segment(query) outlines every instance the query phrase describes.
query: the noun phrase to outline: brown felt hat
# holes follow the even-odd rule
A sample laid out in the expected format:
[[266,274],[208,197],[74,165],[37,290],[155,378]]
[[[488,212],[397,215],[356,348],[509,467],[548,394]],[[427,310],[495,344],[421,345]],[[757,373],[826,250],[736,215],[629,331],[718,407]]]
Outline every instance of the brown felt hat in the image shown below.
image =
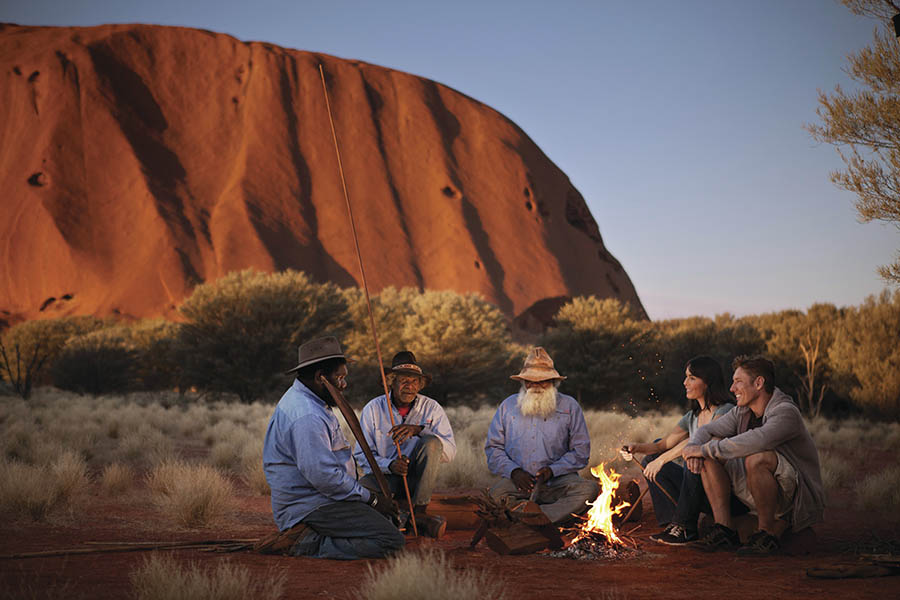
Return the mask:
[[529,353],[524,362],[522,370],[516,375],[510,376],[511,379],[522,381],[537,382],[552,380],[563,380],[567,378],[561,375],[555,370],[553,361],[546,351],[541,347],[534,347]]
[[425,379],[425,386],[429,385],[432,380],[431,375],[427,374],[423,370],[417,363],[416,358],[413,352],[404,350],[394,355],[390,369],[385,369],[386,373],[404,374],[417,375]]
[[353,362],[345,357],[338,341],[334,336],[326,336],[309,341],[299,346],[298,352],[299,364],[285,373],[292,373],[307,366],[333,358],[343,358],[349,362]]

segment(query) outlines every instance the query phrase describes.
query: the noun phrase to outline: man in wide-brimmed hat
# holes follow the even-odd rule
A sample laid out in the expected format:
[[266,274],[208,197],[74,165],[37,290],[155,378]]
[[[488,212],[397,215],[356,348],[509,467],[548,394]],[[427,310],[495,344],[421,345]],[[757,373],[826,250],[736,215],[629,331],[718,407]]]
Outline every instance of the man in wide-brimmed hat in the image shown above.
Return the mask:
[[397,514],[397,504],[379,492],[366,489],[357,482],[351,449],[332,410],[335,404],[325,385],[325,380],[339,390],[346,389],[347,361],[336,337],[322,337],[299,346],[299,364],[287,372],[296,374],[296,379],[277,404],[268,426],[263,449],[263,464],[266,478],[270,487],[273,516],[281,535],[274,537],[258,549],[263,552],[338,559],[349,559],[382,557],[404,547],[404,537],[389,519]]
[[[363,409],[360,421],[365,437],[373,452],[377,463],[386,477],[401,507],[408,505],[401,479],[406,476],[414,508],[417,529],[437,538],[444,534],[447,520],[438,515],[428,515],[427,510],[441,463],[452,461],[456,453],[456,444],[451,426],[443,409],[435,400],[419,393],[432,379],[418,364],[412,351],[404,350],[395,355],[386,376],[390,391],[390,400],[381,395],[371,400]],[[378,489],[376,480],[358,444],[356,448],[357,461],[366,473],[360,482],[369,489]],[[400,445],[402,456],[398,456],[396,444]],[[393,412],[393,427],[390,419]]]
[[588,509],[587,502],[595,500],[599,492],[597,483],[579,476],[578,471],[587,465],[590,455],[590,440],[582,410],[574,398],[558,392],[559,383],[566,378],[556,371],[553,361],[543,348],[535,347],[529,353],[520,372],[510,378],[521,382],[520,393],[504,399],[491,422],[485,445],[488,466],[491,472],[503,478],[490,489],[490,494],[498,499],[508,496],[534,500],[549,523],[560,523]]

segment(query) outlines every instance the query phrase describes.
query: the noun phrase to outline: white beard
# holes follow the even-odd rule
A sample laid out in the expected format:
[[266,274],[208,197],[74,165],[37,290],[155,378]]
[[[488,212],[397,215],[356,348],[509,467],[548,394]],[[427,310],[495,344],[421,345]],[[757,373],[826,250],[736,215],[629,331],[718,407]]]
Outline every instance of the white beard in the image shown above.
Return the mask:
[[555,385],[544,389],[533,388],[529,390],[523,384],[520,389],[517,400],[518,406],[523,416],[534,416],[545,419],[554,413],[556,409],[558,392]]

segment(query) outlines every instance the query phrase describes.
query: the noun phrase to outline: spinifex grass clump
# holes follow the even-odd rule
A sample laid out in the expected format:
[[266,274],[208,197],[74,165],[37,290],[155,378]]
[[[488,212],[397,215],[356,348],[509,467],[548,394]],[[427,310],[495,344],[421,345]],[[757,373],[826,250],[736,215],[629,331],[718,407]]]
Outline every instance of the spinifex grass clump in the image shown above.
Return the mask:
[[130,466],[118,462],[107,465],[103,470],[100,477],[100,486],[102,491],[108,495],[118,495],[131,488],[134,483],[135,477],[135,472]]
[[205,527],[214,524],[231,511],[234,503],[234,489],[232,483],[216,469],[208,465],[188,463],[176,460],[170,460],[161,463],[150,472],[147,482],[155,502],[163,512],[179,524],[186,527]]
[[55,460],[46,464],[30,465],[17,460],[0,459],[0,509],[38,521],[42,520],[55,511],[76,507],[86,494],[89,483],[84,460],[74,452],[64,451]]
[[130,575],[137,600],[242,600],[250,598],[257,600],[275,600],[281,597],[285,583],[284,574],[267,573],[262,577],[253,577],[247,568],[227,562],[221,562],[214,569],[204,570],[194,563],[182,564],[171,557],[153,554],[140,567]]
[[504,598],[502,582],[484,572],[472,569],[459,569],[440,551],[434,550],[421,552],[404,552],[376,566],[369,565],[369,572],[360,590],[358,597],[368,600],[393,600],[399,598],[427,598],[431,600],[454,600],[485,599],[496,600]]

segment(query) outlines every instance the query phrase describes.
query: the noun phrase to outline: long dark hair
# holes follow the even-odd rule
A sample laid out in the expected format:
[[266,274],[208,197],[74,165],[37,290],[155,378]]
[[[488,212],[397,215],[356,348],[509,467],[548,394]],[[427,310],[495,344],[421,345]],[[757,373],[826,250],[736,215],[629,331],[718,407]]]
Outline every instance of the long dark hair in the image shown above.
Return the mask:
[[[708,407],[715,407],[733,401],[731,396],[725,384],[720,364],[710,356],[697,356],[688,361],[686,368],[694,376],[702,380],[707,386],[705,400]],[[699,401],[695,399],[692,403],[692,414],[697,415],[700,410]]]

